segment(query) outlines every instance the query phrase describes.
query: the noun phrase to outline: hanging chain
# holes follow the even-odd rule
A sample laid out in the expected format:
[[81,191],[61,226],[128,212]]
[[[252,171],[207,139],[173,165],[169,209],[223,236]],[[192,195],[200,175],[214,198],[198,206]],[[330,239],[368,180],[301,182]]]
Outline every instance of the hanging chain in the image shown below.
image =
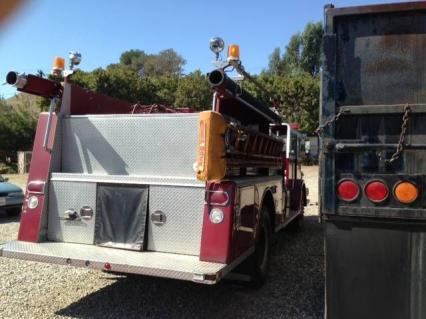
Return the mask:
[[379,155],[379,159],[384,161],[389,164],[393,162],[398,159],[404,150],[406,145],[405,144],[405,140],[408,128],[408,126],[409,116],[411,112],[411,108],[408,103],[407,105],[406,103],[404,110],[404,114],[402,120],[401,131],[398,144],[395,153],[393,154],[392,155],[390,159],[385,159],[381,157],[381,153],[377,154]]
[[328,120],[321,126],[321,124],[314,132],[319,136],[321,136],[326,128],[327,128],[336,122],[345,114],[349,113],[349,110],[347,109],[341,109],[340,111]]

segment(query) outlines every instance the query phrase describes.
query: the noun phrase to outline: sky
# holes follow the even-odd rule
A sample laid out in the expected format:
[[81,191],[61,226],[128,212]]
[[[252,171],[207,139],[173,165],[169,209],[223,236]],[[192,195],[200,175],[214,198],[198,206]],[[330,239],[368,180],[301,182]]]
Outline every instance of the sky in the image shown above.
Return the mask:
[[[323,21],[323,6],[330,1],[312,0],[263,0],[259,1],[239,0],[216,0],[212,1],[198,0],[71,0],[29,0],[0,27],[0,84],[9,70],[34,74],[39,69],[49,74],[55,55],[67,58],[69,50],[81,51],[82,57],[81,69],[87,71],[118,62],[121,53],[130,49],[139,49],[149,53],[157,53],[162,50],[172,48],[184,57],[187,62],[184,68],[185,74],[200,68],[202,72],[207,72],[213,68],[211,61],[215,58],[209,49],[209,39],[215,36],[220,36],[225,40],[225,44],[239,44],[241,60],[247,71],[254,74],[258,73],[267,66],[269,56],[276,47],[281,47],[282,53],[292,35],[303,30],[307,22]],[[383,2],[379,0],[336,0],[332,3],[337,7],[364,5]],[[0,95],[7,99],[16,93],[15,89],[6,85],[0,85]],[[402,2],[389,0],[384,2]]]

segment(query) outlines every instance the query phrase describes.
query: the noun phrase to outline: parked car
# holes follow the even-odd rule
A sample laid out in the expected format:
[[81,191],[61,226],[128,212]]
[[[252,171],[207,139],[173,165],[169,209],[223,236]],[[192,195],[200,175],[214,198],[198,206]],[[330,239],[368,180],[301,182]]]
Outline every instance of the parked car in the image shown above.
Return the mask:
[[24,197],[23,192],[21,188],[15,185],[8,182],[8,178],[3,178],[0,174],[0,211],[5,211],[11,215],[19,214],[20,212]]

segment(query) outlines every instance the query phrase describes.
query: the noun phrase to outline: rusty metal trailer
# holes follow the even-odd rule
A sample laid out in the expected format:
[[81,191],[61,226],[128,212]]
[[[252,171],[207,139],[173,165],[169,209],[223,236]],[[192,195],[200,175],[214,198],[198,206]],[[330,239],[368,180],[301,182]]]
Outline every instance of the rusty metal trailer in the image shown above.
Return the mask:
[[320,208],[325,227],[326,275],[326,317],[331,319],[338,318],[426,318],[426,312],[426,240],[426,136],[425,132],[426,108],[426,1],[345,8],[325,7],[325,24],[321,119],[322,130],[320,164]]

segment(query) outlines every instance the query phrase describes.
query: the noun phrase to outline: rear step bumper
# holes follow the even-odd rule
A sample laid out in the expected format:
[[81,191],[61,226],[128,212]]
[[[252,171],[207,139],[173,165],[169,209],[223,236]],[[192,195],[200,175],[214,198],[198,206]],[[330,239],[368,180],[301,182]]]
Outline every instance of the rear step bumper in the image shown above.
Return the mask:
[[18,241],[12,241],[0,246],[0,256],[17,259],[65,265],[123,273],[129,273],[168,278],[191,281],[207,284],[215,284],[250,254],[253,250],[249,251],[230,264],[224,264],[200,261],[198,256],[183,255],[148,251],[142,252],[131,251],[80,244],[52,242],[33,243]]

